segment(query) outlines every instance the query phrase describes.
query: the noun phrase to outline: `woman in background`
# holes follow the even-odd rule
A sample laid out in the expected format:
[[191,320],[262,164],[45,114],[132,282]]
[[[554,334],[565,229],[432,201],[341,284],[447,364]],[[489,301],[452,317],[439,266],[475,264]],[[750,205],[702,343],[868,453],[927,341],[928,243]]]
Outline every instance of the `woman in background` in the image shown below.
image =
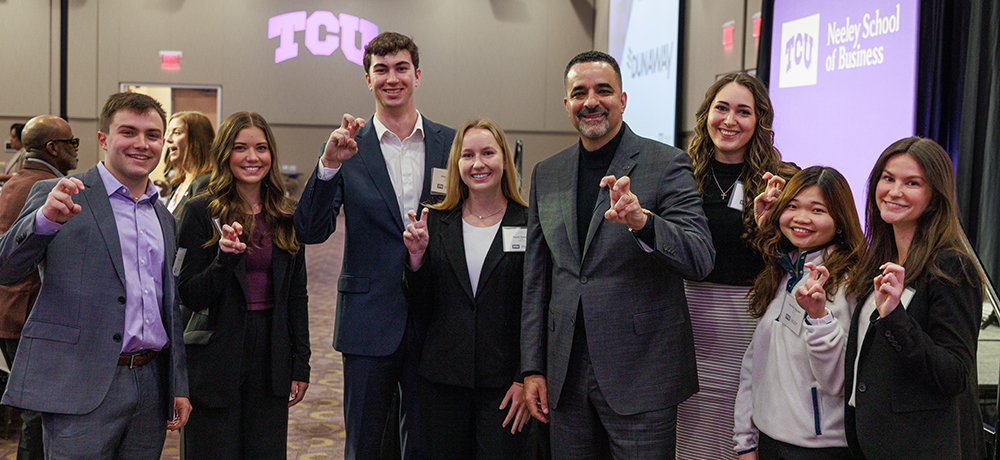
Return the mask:
[[409,211],[410,223],[403,235],[409,254],[403,289],[412,307],[430,316],[419,369],[424,390],[421,396],[430,457],[434,459],[523,459],[526,433],[520,431],[530,417],[522,399],[519,349],[524,247],[515,245],[511,235],[526,228],[527,207],[519,195],[512,154],[500,128],[488,119],[467,121],[457,131],[449,157],[447,194],[442,202],[422,211],[419,220],[414,210]]
[[694,173],[703,201],[703,209],[708,220],[716,253],[714,270],[701,282],[685,281],[685,290],[691,317],[697,361],[700,391],[678,406],[677,429],[677,457],[692,460],[736,459],[732,435],[733,413],[743,355],[752,338],[756,321],[748,312],[748,293],[753,281],[764,267],[763,258],[749,244],[756,228],[753,211],[753,198],[765,190],[768,181],[763,177],[766,172],[777,172],[790,177],[795,168],[782,164],[778,150],[773,145],[773,113],[766,87],[755,78],[744,73],[734,73],[725,76],[710,86],[698,111],[695,129],[688,151],[694,163]]
[[944,149],[932,140],[913,137],[894,142],[880,155],[869,178],[866,212],[867,247],[849,287],[858,300],[847,343],[845,395],[848,399],[845,422],[849,445],[855,459],[986,459],[977,380],[976,354],[983,299],[982,279],[966,245],[957,212],[953,163]]
[[304,247],[296,240],[293,223],[294,204],[286,198],[278,170],[277,150],[270,127],[258,113],[236,112],[224,121],[213,146],[216,171],[206,193],[194,198],[187,205],[180,224],[179,247],[187,249],[179,279],[180,296],[187,307],[195,312],[185,331],[190,397],[197,414],[190,420],[183,433],[186,459],[274,459],[286,457],[288,408],[301,401],[308,386],[310,356]]
[[211,151],[215,133],[210,120],[198,111],[185,111],[173,114],[169,120],[164,141],[164,156],[171,167],[168,172],[171,190],[167,205],[168,210],[179,220],[184,203],[204,189],[210,179],[213,167]]

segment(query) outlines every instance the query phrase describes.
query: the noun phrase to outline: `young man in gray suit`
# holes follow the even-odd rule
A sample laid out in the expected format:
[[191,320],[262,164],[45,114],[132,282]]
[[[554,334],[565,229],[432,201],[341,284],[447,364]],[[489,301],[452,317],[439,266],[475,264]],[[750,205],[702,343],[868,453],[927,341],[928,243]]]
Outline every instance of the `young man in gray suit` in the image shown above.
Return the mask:
[[575,56],[563,74],[567,92],[564,102],[572,125],[582,134],[579,143],[538,164],[532,176],[524,274],[525,282],[522,312],[522,366],[525,398],[532,416],[550,425],[553,459],[617,458],[622,459],[674,459],[676,406],[698,389],[692,332],[681,278],[701,279],[713,269],[714,249],[694,178],[691,160],[683,151],[634,134],[622,120],[626,104],[618,64],[607,54],[592,51]]
[[366,45],[364,59],[366,81],[375,98],[376,112],[368,122],[345,113],[341,127],[332,132],[319,164],[304,189],[295,214],[296,231],[303,244],[323,243],[334,232],[341,206],[345,212],[346,240],[342,272],[338,285],[339,293],[333,347],[343,354],[346,432],[345,459],[380,459],[383,433],[395,391],[400,391],[400,445],[404,460],[425,458],[416,395],[422,324],[409,310],[401,285],[407,251],[402,238],[409,209],[419,212],[422,204],[432,200],[431,185],[437,171],[444,171],[455,131],[421,116],[414,105],[413,92],[420,82],[419,55],[410,37],[386,31]]
[[185,424],[190,412],[185,357],[172,269],[176,248],[174,219],[161,203],[148,175],[160,162],[165,116],[160,104],[148,96],[133,93],[112,94],[102,110],[98,138],[105,160],[84,173],[35,184],[17,221],[0,239],[0,284],[14,283],[38,267],[42,281],[37,299],[23,329],[3,404],[41,412],[45,453],[48,458],[71,459],[159,459],[167,429],[176,430]]

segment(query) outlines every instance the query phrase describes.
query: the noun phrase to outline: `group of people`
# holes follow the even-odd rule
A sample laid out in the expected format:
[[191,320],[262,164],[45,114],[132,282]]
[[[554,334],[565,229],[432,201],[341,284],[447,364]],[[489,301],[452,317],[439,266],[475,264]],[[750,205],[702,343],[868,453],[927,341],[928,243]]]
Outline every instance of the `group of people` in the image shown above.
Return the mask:
[[[185,111],[170,117],[147,95],[113,94],[102,111],[98,138],[105,160],[87,172],[69,177],[79,144],[63,119],[39,116],[25,127],[26,166],[43,182],[0,197],[25,203],[18,216],[1,214],[0,282],[34,285],[20,339],[3,403],[36,411],[48,458],[159,458],[166,429],[182,429],[185,458],[283,458],[290,407],[302,400],[308,387],[310,357],[304,245],[324,242],[337,228],[341,210],[346,234],[333,345],[344,356],[345,459],[383,459],[388,420],[397,425],[403,459],[442,458],[615,458],[797,459],[980,458],[984,452],[974,369],[983,282],[963,241],[954,199],[954,175],[947,153],[930,139],[906,138],[886,148],[871,171],[864,233],[846,180],[833,168],[785,164],[774,146],[773,115],[765,86],[746,74],[731,74],[711,85],[697,113],[697,127],[688,152],[634,134],[622,119],[627,101],[616,60],[596,50],[579,54],[564,69],[566,112],[581,141],[535,166],[528,203],[521,198],[511,150],[500,127],[486,118],[467,121],[456,130],[433,122],[417,111],[413,95],[421,76],[417,46],[405,35],[386,31],[367,44],[363,62],[376,113],[367,120],[345,114],[329,138],[298,204],[285,197],[273,133],[260,114],[241,112],[228,117],[215,133],[205,116]],[[164,154],[174,170],[165,206],[148,177]]]

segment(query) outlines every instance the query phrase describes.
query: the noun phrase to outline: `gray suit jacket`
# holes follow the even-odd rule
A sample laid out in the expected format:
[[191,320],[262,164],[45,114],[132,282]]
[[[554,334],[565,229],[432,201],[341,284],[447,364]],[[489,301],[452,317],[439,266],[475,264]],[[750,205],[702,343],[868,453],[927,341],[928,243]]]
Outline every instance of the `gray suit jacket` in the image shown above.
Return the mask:
[[[607,188],[601,189],[593,214],[580,217],[591,220],[588,235],[577,235],[576,195],[579,161],[579,143],[538,164],[532,176],[524,275],[524,300],[522,310],[522,371],[545,374],[549,406],[557,408],[568,365],[578,308],[582,305],[590,357],[599,386],[613,411],[625,415],[666,408],[680,403],[698,390],[692,332],[682,278],[702,279],[713,269],[714,249],[688,155],[678,149],[636,135],[624,124],[626,131],[607,173],[631,178],[631,190],[639,199],[642,207],[654,213],[655,247],[652,253],[645,252],[627,227],[604,219],[604,212],[611,206]],[[578,239],[585,238],[583,253],[579,251]]]
[[[38,267],[42,280],[39,296],[27,320],[2,403],[36,411],[69,414],[88,414],[101,403],[111,386],[122,344],[125,320],[125,275],[116,222],[99,170],[95,167],[75,176],[84,183],[85,189],[72,199],[83,208],[53,236],[35,234],[34,215],[58,180],[47,180],[35,184],[17,221],[0,239],[0,284],[11,284]],[[156,202],[155,209],[165,241],[161,316],[171,344],[158,355],[164,388],[168,388],[166,421],[173,417],[173,396],[188,396],[187,376],[175,284],[171,269],[176,249],[174,219],[162,204]]]

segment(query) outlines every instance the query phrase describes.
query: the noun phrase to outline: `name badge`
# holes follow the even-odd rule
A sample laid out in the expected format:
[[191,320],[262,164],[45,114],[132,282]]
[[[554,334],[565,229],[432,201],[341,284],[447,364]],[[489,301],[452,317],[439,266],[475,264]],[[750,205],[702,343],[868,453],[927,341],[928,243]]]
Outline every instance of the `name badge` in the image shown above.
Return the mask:
[[175,257],[172,268],[172,274],[174,277],[178,277],[180,273],[181,269],[186,254],[187,248],[178,248]]
[[728,206],[733,209],[742,212],[744,208],[744,187],[741,181],[737,180],[734,184],[732,194],[729,201]]
[[447,191],[447,169],[437,168],[432,168],[431,194],[436,195],[445,195]]
[[505,252],[525,252],[527,236],[526,231],[526,227],[502,227],[503,246]]
[[799,336],[802,326],[802,324],[806,314],[805,310],[799,306],[795,297],[794,293],[786,293],[779,317],[779,321],[786,327],[795,334]]

